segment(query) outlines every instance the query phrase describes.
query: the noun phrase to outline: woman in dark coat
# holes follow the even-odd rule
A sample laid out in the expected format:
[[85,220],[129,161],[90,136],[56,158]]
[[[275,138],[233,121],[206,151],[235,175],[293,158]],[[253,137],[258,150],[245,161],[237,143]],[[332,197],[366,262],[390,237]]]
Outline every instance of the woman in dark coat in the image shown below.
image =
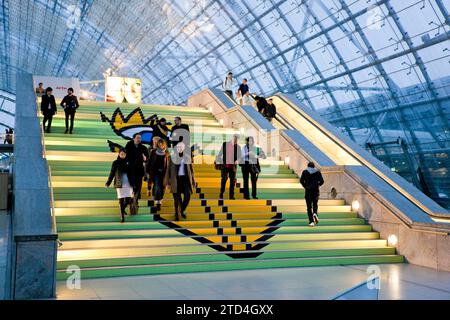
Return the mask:
[[[52,121],[53,116],[56,114],[57,110],[55,98],[52,94],[53,89],[49,86],[45,91],[45,95],[42,95],[41,102],[41,112],[44,117],[43,120],[43,129],[48,133],[50,133]],[[47,121],[48,123],[47,129],[46,130],[46,125]]]
[[130,167],[128,162],[126,159],[126,149],[121,149],[119,152],[118,158],[113,162],[109,176],[105,186],[109,187],[114,179],[114,188],[116,188],[117,194],[117,198],[119,199],[119,203],[121,216],[121,223],[125,222],[125,215],[127,215],[125,210],[128,204],[131,204],[131,200],[133,196],[133,176],[130,172]]
[[191,156],[185,152],[185,145],[183,142],[179,142],[172,153],[170,164],[166,180],[174,197],[175,214],[175,218],[178,222],[180,213],[183,218],[187,218],[185,212],[189,204],[191,196],[195,189],[196,185],[194,177],[194,173]]
[[167,144],[165,140],[161,138],[158,138],[156,148],[152,149],[149,158],[149,160],[146,167],[146,171],[148,175],[148,186],[149,194],[152,188],[152,193],[156,206],[157,210],[160,211],[162,199],[164,198],[166,183],[167,172],[169,167],[170,161],[170,154],[167,148]]

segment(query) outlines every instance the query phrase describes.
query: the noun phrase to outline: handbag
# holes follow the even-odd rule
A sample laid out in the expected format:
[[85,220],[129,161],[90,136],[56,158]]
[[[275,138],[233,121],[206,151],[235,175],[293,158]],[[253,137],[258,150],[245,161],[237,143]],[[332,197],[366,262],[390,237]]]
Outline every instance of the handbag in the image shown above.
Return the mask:
[[136,215],[138,214],[139,206],[138,207],[136,199],[134,196],[131,198],[130,209],[130,215]]

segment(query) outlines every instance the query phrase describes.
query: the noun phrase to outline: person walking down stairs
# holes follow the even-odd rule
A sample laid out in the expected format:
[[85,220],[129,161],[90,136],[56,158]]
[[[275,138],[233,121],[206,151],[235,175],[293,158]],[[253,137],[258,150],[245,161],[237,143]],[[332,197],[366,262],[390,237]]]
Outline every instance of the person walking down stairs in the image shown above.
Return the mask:
[[187,218],[185,213],[190,201],[191,195],[194,191],[196,187],[192,162],[189,152],[185,152],[186,146],[183,142],[179,142],[175,148],[170,158],[170,166],[168,171],[166,180],[173,195],[174,200],[175,216],[176,221],[179,221],[180,215],[185,219]]
[[222,146],[216,158],[216,167],[221,170],[221,187],[220,192],[219,199],[223,199],[223,196],[228,178],[230,179],[229,190],[229,199],[234,200],[234,191],[236,180],[236,176],[237,166],[241,160],[241,149],[238,143],[239,136],[235,134],[230,142],[223,142]]
[[142,139],[141,134],[137,133],[133,135],[133,139],[127,143],[125,148],[127,153],[127,160],[131,166],[130,171],[133,177],[134,185],[133,184],[135,198],[134,199],[137,208],[139,206],[138,201],[141,197],[141,191],[143,179],[145,175],[145,169],[144,164],[148,159],[149,155],[148,150],[142,143]]
[[[43,128],[45,132],[50,133],[52,122],[53,117],[56,113],[57,111],[55,98],[52,94],[53,90],[50,86],[45,90],[45,94],[41,96],[41,112],[43,116]],[[46,128],[46,123],[48,123],[47,127]]]
[[[65,114],[65,128],[66,126],[65,134],[69,133],[71,134],[73,133],[74,121],[76,111],[79,107],[79,103],[77,98],[74,94],[74,89],[69,87],[68,91],[68,95],[65,96],[62,101],[60,105],[63,107]],[[70,119],[70,129],[69,126],[69,117]]]
[[248,200],[250,199],[249,184],[249,177],[251,178],[252,188],[252,198],[257,200],[257,184],[258,176],[261,171],[261,168],[259,162],[259,158],[265,159],[266,157],[264,152],[261,148],[254,146],[254,137],[246,137],[246,144],[242,150],[242,160],[241,166],[243,181],[244,194],[244,198]]
[[152,189],[152,195],[156,205],[157,210],[160,211],[161,207],[162,200],[164,197],[166,185],[166,179],[167,172],[169,168],[170,162],[170,154],[167,149],[167,145],[165,140],[161,138],[157,138],[158,140],[155,149],[152,149],[149,156],[149,160],[146,165],[146,171],[148,175],[148,184],[149,196]]
[[114,179],[114,188],[116,188],[117,194],[117,198],[119,199],[119,203],[121,216],[121,223],[125,222],[126,208],[131,202],[132,197],[133,199],[133,176],[130,172],[130,166],[126,158],[126,149],[121,149],[119,152],[118,158],[113,162],[109,176],[105,186],[109,187]]
[[307,206],[307,210],[309,221],[309,226],[313,227],[319,223],[318,212],[318,202],[320,193],[319,189],[324,183],[324,181],[321,172],[315,168],[315,164],[313,162],[309,162],[307,168],[302,173],[300,180],[300,182],[305,189],[305,198]]

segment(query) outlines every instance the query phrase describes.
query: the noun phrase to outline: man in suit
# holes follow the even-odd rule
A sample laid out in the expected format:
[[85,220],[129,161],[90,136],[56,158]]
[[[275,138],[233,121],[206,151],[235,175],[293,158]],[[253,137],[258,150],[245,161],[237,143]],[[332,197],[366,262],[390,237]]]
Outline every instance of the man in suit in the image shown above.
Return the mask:
[[[52,119],[57,110],[55,98],[52,94],[53,88],[49,87],[45,90],[45,94],[42,96],[41,101],[41,112],[44,116],[43,121],[43,129],[48,133],[50,133],[52,121]],[[46,124],[48,121],[47,130],[46,128]]]
[[237,166],[240,162],[241,158],[241,149],[238,142],[239,135],[235,134],[231,140],[223,143],[219,153],[216,158],[216,164],[219,164],[221,167],[221,187],[219,199],[223,199],[223,195],[228,177],[230,180],[229,199],[234,200],[234,191],[236,180],[236,176]]

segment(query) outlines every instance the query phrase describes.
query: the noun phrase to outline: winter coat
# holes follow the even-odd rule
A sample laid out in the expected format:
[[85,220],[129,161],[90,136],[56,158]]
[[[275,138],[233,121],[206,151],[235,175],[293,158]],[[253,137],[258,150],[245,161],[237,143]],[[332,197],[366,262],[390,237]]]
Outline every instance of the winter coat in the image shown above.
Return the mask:
[[303,171],[300,180],[300,182],[305,189],[308,190],[315,191],[319,191],[319,187],[323,185],[324,181],[321,172],[315,168],[307,168],[307,169]]
[[[174,163],[174,157],[177,157],[172,154],[168,172],[167,170],[167,176],[165,180],[170,184],[170,189],[172,193],[178,193],[177,178],[180,166],[180,164]],[[195,182],[193,166],[191,160],[189,156],[184,155],[185,164],[185,174],[187,177],[189,184],[189,190],[191,194],[195,191],[196,187],[196,182]]]
[[48,96],[47,94],[43,95],[42,94],[41,103],[41,111],[43,114],[47,114],[54,115],[56,112],[57,111],[55,98],[53,95]]
[[111,170],[108,179],[106,183],[108,187],[114,179],[114,188],[122,188],[122,176],[125,172],[127,174],[130,185],[132,186],[134,185],[133,181],[133,177],[130,173],[130,168],[129,163],[125,160],[127,159],[122,159],[118,157],[112,164]]
[[127,160],[131,167],[131,171],[137,178],[144,177],[145,172],[143,157],[144,154],[147,159],[149,158],[148,150],[143,144],[139,144],[136,148],[133,139],[126,144]]
[[[156,160],[158,155],[156,154],[157,149],[152,149],[150,153],[149,159],[146,165],[146,171],[148,175],[148,181],[149,191],[153,184],[156,171],[157,168],[155,168]],[[163,177],[166,178],[167,176],[167,172],[169,168],[170,164],[170,155],[169,151],[166,150],[165,155],[163,173]],[[166,186],[167,182],[165,178],[163,181],[163,185]]]

